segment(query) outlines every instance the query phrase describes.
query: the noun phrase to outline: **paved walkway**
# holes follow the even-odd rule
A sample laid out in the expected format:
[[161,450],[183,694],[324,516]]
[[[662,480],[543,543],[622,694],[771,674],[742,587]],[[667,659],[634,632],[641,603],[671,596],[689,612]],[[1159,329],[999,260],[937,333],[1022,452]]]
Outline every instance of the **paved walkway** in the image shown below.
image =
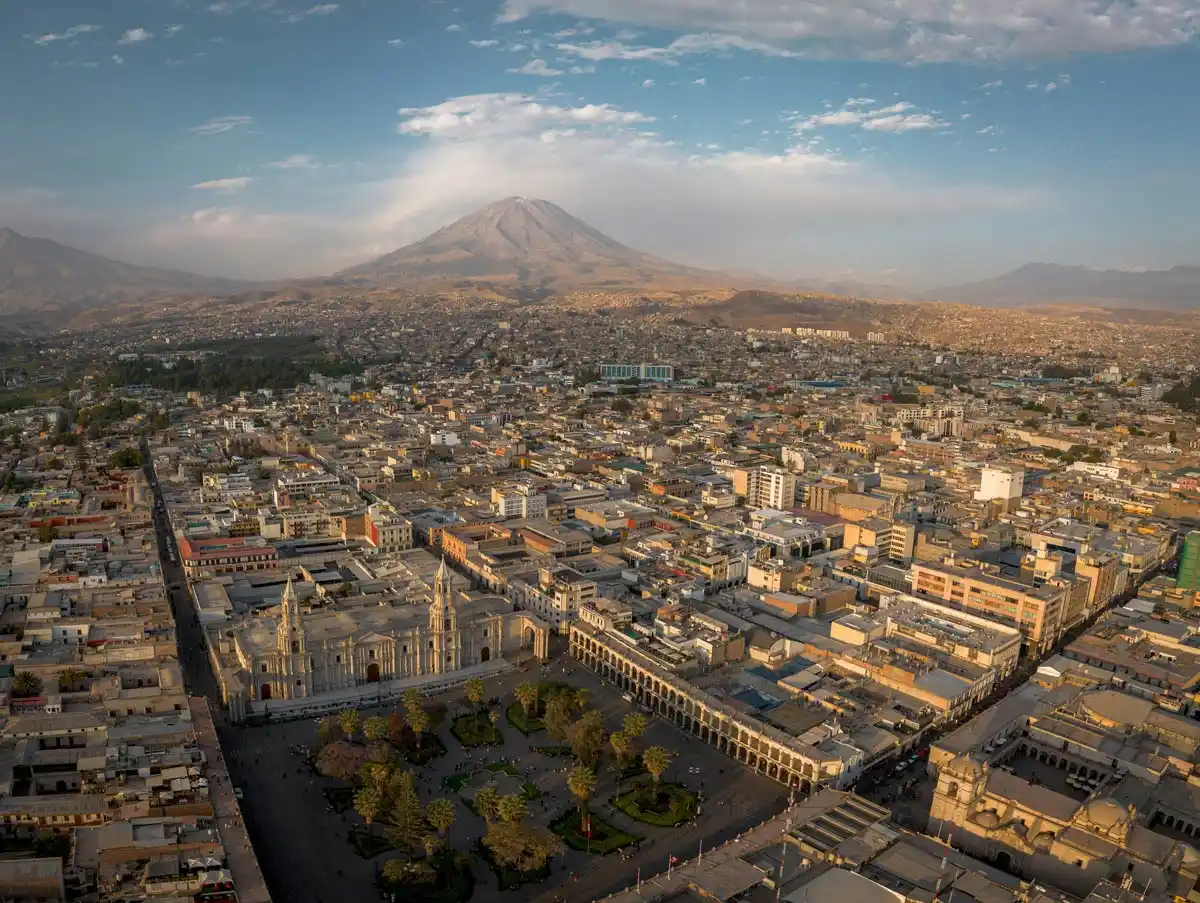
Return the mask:
[[271,899],[249,838],[239,805],[233,791],[233,785],[221,751],[208,703],[203,697],[189,697],[189,708],[200,747],[206,755],[210,797],[214,810],[218,830],[238,897],[239,903],[270,903]]

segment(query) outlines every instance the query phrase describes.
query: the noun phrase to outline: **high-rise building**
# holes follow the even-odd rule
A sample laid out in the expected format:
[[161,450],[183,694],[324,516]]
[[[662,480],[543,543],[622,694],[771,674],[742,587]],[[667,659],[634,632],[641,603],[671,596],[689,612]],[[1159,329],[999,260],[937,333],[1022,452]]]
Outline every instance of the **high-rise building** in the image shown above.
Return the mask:
[[1177,584],[1180,589],[1200,591],[1200,530],[1193,530],[1185,537],[1181,553]]
[[1002,500],[1006,502],[1020,498],[1023,492],[1024,480],[1024,470],[1016,467],[998,466],[987,466],[982,469],[980,489],[975,493],[975,500],[980,501]]
[[795,474],[777,466],[760,466],[752,468],[737,468],[732,473],[733,490],[736,495],[745,497],[747,505],[758,508],[771,508],[781,510],[789,510],[795,505],[797,479]]

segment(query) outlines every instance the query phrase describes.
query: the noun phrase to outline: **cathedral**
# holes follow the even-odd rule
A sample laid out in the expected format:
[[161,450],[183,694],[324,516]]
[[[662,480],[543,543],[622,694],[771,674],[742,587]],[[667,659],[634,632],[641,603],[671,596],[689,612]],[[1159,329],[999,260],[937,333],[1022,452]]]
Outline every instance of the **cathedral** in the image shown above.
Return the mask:
[[548,626],[528,612],[514,610],[512,604],[497,596],[456,598],[444,560],[434,579],[430,604],[356,606],[349,602],[303,611],[289,579],[275,617],[249,617],[225,629],[212,652],[232,719],[268,712],[287,713],[326,710],[399,696],[407,687],[449,685],[472,675],[495,669],[500,661],[547,656]]

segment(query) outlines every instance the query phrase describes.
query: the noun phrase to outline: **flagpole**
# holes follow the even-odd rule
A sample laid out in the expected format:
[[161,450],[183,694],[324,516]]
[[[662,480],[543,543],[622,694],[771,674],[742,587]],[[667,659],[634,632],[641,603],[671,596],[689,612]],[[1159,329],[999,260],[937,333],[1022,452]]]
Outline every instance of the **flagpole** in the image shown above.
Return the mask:
[[640,896],[641,877],[640,872],[640,865],[637,870],[637,877],[636,881],[637,885],[637,894]]

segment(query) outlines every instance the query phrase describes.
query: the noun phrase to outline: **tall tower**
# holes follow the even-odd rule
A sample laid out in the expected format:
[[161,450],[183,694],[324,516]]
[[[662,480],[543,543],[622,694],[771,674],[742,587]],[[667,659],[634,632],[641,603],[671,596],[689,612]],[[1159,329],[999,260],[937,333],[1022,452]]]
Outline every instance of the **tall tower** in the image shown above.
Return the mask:
[[307,689],[308,666],[307,639],[301,615],[299,602],[295,594],[290,576],[281,597],[281,613],[277,629],[277,650],[280,662],[280,677],[284,699],[308,695]]
[[443,557],[433,583],[433,598],[429,607],[429,627],[430,637],[433,643],[433,658],[430,669],[430,673],[442,673],[455,670],[459,667],[459,644],[456,609],[454,605],[452,579]]

